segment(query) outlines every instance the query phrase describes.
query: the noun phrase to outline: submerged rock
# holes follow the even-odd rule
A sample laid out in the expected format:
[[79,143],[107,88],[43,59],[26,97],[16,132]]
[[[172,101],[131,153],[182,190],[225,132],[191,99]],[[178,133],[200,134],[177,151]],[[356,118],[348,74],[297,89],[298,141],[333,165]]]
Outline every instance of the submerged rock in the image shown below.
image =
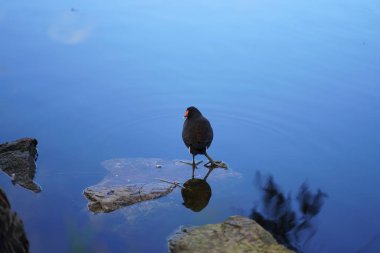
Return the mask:
[[168,194],[174,190],[175,186],[170,184],[160,182],[157,178],[168,172],[175,178],[179,175],[178,171],[174,170],[175,163],[153,158],[134,158],[126,159],[117,159],[107,160],[101,163],[109,172],[102,181],[95,185],[85,189],[83,195],[90,201],[88,205],[89,210],[95,213],[105,212],[106,213],[114,211],[121,208],[145,201],[159,198]]
[[[185,182],[191,174],[191,167],[176,160],[165,160],[157,158],[123,158],[119,159],[107,160],[101,163],[109,172],[101,182],[84,190],[84,195],[90,202],[88,207],[91,211],[96,213],[103,212],[110,212],[118,209],[127,206],[144,201],[159,198],[168,194],[174,190],[175,186],[171,184],[159,182],[159,178],[177,182]],[[233,170],[225,171],[220,170],[213,172],[212,180],[219,180],[228,177],[241,177],[241,175]],[[211,196],[211,187],[207,196],[206,206],[208,201]],[[205,174],[206,170],[198,169],[199,173]],[[187,199],[191,198],[192,194],[185,194]]]
[[0,187],[0,252],[8,253],[15,252],[20,253],[24,253],[29,252],[29,242],[26,236],[24,229],[23,222],[19,218],[16,213],[11,210],[10,204],[5,194]]
[[294,252],[277,243],[270,233],[265,230],[253,220],[242,216],[232,216],[225,221],[225,222],[217,224],[210,224],[198,227],[183,227],[170,238],[168,244],[171,253],[233,253],[237,252],[262,253],[290,253]]
[[88,207],[92,212],[96,213],[103,212],[107,213],[118,209],[122,207],[128,206],[140,202],[155,199],[166,195],[173,191],[175,186],[162,183],[150,183],[146,184],[134,184],[122,186],[98,187],[90,187],[84,190],[84,194],[90,201]]
[[0,145],[0,170],[2,170],[6,173],[12,178],[12,182],[18,184],[23,187],[36,192],[41,192],[41,187],[33,181],[36,171],[36,166],[35,162],[38,156],[36,147],[38,143],[36,139],[32,138],[24,138],[12,142],[8,142]]

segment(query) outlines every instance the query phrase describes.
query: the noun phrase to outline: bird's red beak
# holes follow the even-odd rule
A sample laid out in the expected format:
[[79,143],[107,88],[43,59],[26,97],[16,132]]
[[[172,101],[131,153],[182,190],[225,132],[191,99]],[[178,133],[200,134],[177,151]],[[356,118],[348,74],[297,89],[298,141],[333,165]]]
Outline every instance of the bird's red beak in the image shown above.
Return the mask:
[[186,109],[184,117],[187,118],[189,113],[188,109],[187,111]]

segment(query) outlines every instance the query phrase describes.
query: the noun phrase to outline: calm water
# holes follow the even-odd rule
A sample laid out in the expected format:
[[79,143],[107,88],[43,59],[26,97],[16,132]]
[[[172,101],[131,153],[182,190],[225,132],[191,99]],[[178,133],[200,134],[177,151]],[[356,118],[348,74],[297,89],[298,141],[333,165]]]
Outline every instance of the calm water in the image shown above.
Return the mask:
[[[43,193],[37,194],[13,185],[5,174],[0,173],[0,185],[6,191],[14,209],[24,221],[33,252],[167,252],[166,238],[181,225],[196,225],[220,222],[235,214],[249,215],[259,197],[253,181],[256,172],[272,175],[283,191],[295,194],[302,182],[307,181],[312,190],[321,189],[329,195],[316,221],[316,233],[306,248],[306,252],[379,252],[380,230],[379,170],[380,130],[380,3],[374,0],[354,1],[180,1],[66,1],[54,2],[45,1],[1,1],[0,9],[0,143],[31,135],[39,140],[38,174],[36,180],[43,188]],[[209,151],[213,157],[228,162],[231,168],[243,175],[242,179],[224,184],[210,182],[213,192],[209,205],[199,214],[182,207],[180,191],[157,201],[157,208],[145,212],[132,211],[140,207],[126,208],[109,214],[93,215],[86,208],[87,202],[82,195],[83,189],[100,181],[107,173],[100,163],[104,160],[127,157],[158,157],[164,159],[191,159],[181,139],[184,110],[190,105],[196,105],[211,122],[214,129],[214,141]]]

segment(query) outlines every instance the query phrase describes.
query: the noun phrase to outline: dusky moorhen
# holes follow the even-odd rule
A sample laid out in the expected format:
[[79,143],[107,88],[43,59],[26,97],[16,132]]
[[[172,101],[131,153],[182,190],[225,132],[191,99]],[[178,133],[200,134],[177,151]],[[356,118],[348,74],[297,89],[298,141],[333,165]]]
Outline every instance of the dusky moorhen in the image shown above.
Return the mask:
[[227,165],[220,161],[215,161],[206,153],[211,144],[213,139],[213,130],[209,121],[202,114],[196,107],[192,106],[186,109],[184,117],[186,118],[183,127],[182,138],[189,151],[192,155],[193,178],[194,178],[194,171],[197,165],[201,163],[202,161],[195,163],[195,156],[199,154],[205,155],[209,161],[209,162],[204,165],[210,170],[206,177],[208,176],[213,169],[218,168],[222,168],[227,169]]

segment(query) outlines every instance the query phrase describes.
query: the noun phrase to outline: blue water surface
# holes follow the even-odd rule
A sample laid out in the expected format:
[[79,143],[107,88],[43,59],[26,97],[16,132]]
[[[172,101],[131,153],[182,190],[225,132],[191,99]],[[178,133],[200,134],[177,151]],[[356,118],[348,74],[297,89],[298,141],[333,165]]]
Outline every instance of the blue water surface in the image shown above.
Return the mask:
[[[5,174],[0,175],[1,186],[7,193],[13,208],[24,221],[32,252],[167,252],[167,237],[181,225],[198,225],[221,222],[231,215],[239,214],[248,215],[259,198],[253,180],[257,171],[272,176],[285,192],[294,194],[305,180],[313,190],[320,189],[329,195],[316,221],[316,232],[305,248],[305,252],[373,252],[379,248],[380,222],[379,180],[380,148],[380,2],[375,0],[265,1],[160,1],[156,0],[98,1],[52,1],[42,0],[30,2],[16,0],[0,2],[0,143],[28,136],[37,138],[39,155],[36,181],[44,187],[42,193],[36,194],[12,184]],[[132,220],[123,209],[109,214],[93,215],[86,208],[87,201],[82,194],[83,189],[100,181],[107,173],[101,165],[104,160],[123,157],[158,157],[164,159],[191,159],[181,139],[184,110],[191,105],[196,105],[212,123],[214,130],[214,141],[209,151],[214,158],[226,161],[232,169],[241,173],[244,178],[234,184],[213,184],[213,195],[207,208],[197,214],[182,207],[179,190],[159,202],[164,203],[172,198],[179,203]]]

